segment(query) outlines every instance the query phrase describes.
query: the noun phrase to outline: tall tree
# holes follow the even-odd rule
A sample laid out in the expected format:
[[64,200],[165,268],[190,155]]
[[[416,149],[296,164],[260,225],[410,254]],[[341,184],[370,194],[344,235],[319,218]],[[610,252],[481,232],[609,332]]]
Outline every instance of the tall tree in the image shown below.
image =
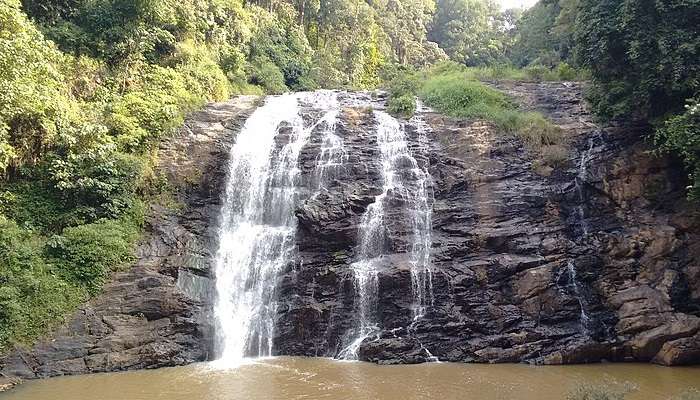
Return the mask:
[[577,42],[576,53],[579,61],[592,70],[594,85],[591,100],[596,110],[600,115],[611,118],[622,117],[649,121],[667,114],[682,110],[686,99],[695,95],[700,87],[700,0],[581,0],[576,21],[575,37]]
[[507,47],[508,27],[507,21],[498,4],[493,0],[437,0],[437,7],[428,36],[429,40],[436,42],[454,60],[471,66],[488,64],[502,61]]

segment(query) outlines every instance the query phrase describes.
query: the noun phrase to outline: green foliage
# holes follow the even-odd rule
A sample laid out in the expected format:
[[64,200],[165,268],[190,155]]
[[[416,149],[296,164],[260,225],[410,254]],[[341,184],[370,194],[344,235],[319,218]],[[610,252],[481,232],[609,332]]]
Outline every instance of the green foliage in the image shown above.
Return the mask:
[[525,73],[528,79],[536,82],[540,82],[544,80],[550,72],[548,68],[542,65],[532,65],[524,69]]
[[267,93],[274,94],[280,94],[288,91],[289,90],[285,83],[285,79],[284,75],[277,65],[265,58],[260,58],[250,63],[249,80],[250,82],[263,88]]
[[565,81],[570,81],[578,79],[579,73],[566,62],[561,62],[556,68],[556,73],[559,79]]
[[517,128],[518,136],[530,147],[538,149],[548,146],[558,145],[564,142],[563,131],[557,126],[552,124],[544,118],[541,114],[532,112],[520,114],[517,123]]
[[554,69],[539,65],[534,65],[524,68],[517,68],[508,64],[497,64],[489,66],[477,67],[465,67],[458,64],[450,63],[441,63],[432,68],[432,70],[442,68],[463,73],[467,77],[472,80],[493,81],[532,81],[536,82],[549,81],[560,81],[581,80],[585,79],[585,75],[583,71],[575,69],[566,63],[561,62]]
[[61,83],[62,76],[56,67],[63,61],[62,55],[37,31],[20,10],[19,0],[4,0],[0,5],[0,175],[10,167],[16,168],[26,164],[32,165],[38,161],[42,152],[52,141],[63,118],[64,104],[67,100],[65,87]]
[[147,145],[176,127],[182,124],[185,111],[189,110],[204,99],[189,91],[186,78],[175,70],[154,65],[145,67],[143,79],[139,84],[122,96],[109,106],[107,122],[121,149],[129,151],[144,150]]
[[404,95],[397,97],[391,97],[388,102],[388,112],[392,114],[405,117],[409,117],[413,115],[416,110],[416,106],[415,97],[411,95]]
[[387,103],[389,113],[399,116],[406,117],[410,117],[415,113],[416,107],[416,103],[415,98],[420,85],[418,73],[410,69],[401,72],[397,72],[397,75],[393,78],[389,84],[389,99]]
[[491,122],[502,132],[516,135],[537,157],[535,164],[541,167],[556,167],[565,163],[569,157],[566,138],[561,128],[550,123],[540,113],[519,111],[506,95],[475,80],[474,68],[465,68],[454,63],[442,63],[428,70],[423,79],[415,78],[414,82],[423,81],[418,92],[426,104],[440,112],[458,118],[483,119]]
[[49,170],[49,181],[57,191],[64,204],[69,204],[73,206],[71,213],[73,222],[68,224],[72,225],[79,221],[87,222],[102,218],[115,218],[119,216],[126,210],[133,206],[143,169],[143,161],[137,157],[113,151],[71,154],[65,159],[54,159]]
[[700,199],[700,104],[698,99],[691,99],[686,106],[686,111],[682,114],[669,118],[660,129],[656,130],[655,141],[660,150],[667,153],[674,154],[681,158],[684,162],[689,173],[690,186],[688,188],[690,197],[696,199]]
[[506,50],[510,45],[511,38],[508,34],[509,14],[501,13],[499,4],[493,0],[438,0],[436,11],[428,38],[444,49],[451,59],[469,66],[477,66],[491,64],[504,61]]
[[21,227],[30,231],[37,231],[41,233],[49,233],[60,229],[67,224],[66,217],[70,210],[66,206],[62,200],[56,196],[52,188],[42,182],[23,181],[6,185],[0,192],[0,214],[17,223]]
[[534,64],[539,64],[553,67],[561,61],[569,59],[570,47],[570,30],[565,27],[570,24],[571,12],[576,9],[574,3],[579,0],[544,0],[538,2],[531,8],[525,11],[517,22],[515,31],[516,37],[510,57],[514,64],[520,67],[524,67]]
[[[651,124],[658,129],[655,139],[661,150],[676,154],[685,162],[691,183],[689,189],[690,197],[697,197],[700,192],[697,115],[697,96],[700,91],[700,37],[698,21],[700,17],[700,0],[675,0],[662,2],[649,0],[610,0],[602,1],[580,0],[575,28],[576,50],[579,61],[590,69],[593,83],[588,95],[594,111],[604,119],[635,120]],[[684,100],[695,98],[684,111]]]
[[[272,71],[271,64],[277,67],[283,76],[285,86],[293,90],[300,90],[311,89],[314,85],[308,78],[311,67],[312,51],[302,30],[293,24],[288,24],[273,15],[262,12],[256,14],[256,29],[250,44],[250,59],[254,61],[259,72],[261,72],[264,78],[261,82],[268,82]],[[269,86],[275,89],[279,89],[279,84]]]
[[14,343],[24,343],[44,333],[58,322],[66,312],[70,311],[85,298],[86,292],[82,287],[75,286],[59,278],[55,268],[43,255],[43,241],[29,232],[18,227],[15,223],[0,216],[0,353]]
[[513,107],[505,95],[488,87],[481,83],[469,79],[462,73],[449,73],[432,76],[421,86],[420,95],[428,105],[445,114],[461,118],[480,118],[491,119],[502,111]]
[[681,112],[685,99],[693,97],[700,88],[700,36],[697,22],[700,18],[700,0],[675,0],[662,2],[650,0],[581,0],[575,30],[577,58],[591,70],[594,87],[589,96],[595,111],[603,117],[633,119],[651,121],[667,114]]
[[137,210],[119,220],[107,220],[85,225],[67,228],[59,235],[52,237],[49,243],[49,254],[56,262],[66,279],[86,288],[91,294],[97,292],[104,282],[109,273],[132,259],[132,248],[139,234],[139,228],[143,218],[142,210]]

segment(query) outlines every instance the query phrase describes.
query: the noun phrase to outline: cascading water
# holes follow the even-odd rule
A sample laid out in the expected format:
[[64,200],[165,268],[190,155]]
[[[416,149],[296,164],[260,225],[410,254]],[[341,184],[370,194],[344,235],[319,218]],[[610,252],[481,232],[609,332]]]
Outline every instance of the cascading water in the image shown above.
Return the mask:
[[[294,256],[297,221],[293,211],[298,199],[299,174],[298,161],[300,153],[315,128],[322,122],[332,118],[327,114],[307,128],[300,112],[300,102],[314,106],[326,104],[327,92],[291,94],[270,98],[249,117],[232,148],[224,204],[222,208],[219,244],[215,265],[217,298],[215,313],[218,325],[219,363],[225,366],[235,365],[246,356],[272,356],[276,309],[275,292],[276,280],[283,268]],[[279,135],[287,135],[286,140],[278,151],[277,144]]]
[[[433,181],[428,171],[427,159],[424,169],[421,169],[414,158],[412,165],[412,171],[416,179],[416,185],[415,196],[409,200],[409,212],[411,216],[413,240],[411,251],[411,275],[413,299],[413,320],[408,329],[409,333],[415,337],[416,325],[425,315],[429,306],[434,303],[433,286],[433,278],[430,257],[430,251],[432,244]],[[427,134],[429,128],[421,116],[424,107],[418,99],[416,113],[409,123],[416,129],[418,145],[422,149],[427,149],[429,145]],[[439,362],[438,358],[433,355],[427,347],[416,337],[429,362]]]
[[[415,190],[408,191],[408,202],[412,225],[411,272],[413,297],[414,301],[413,312],[414,321],[423,317],[427,310],[428,305],[432,304],[433,300],[432,270],[430,260],[430,251],[432,244],[432,213],[433,207],[432,178],[426,169],[421,169],[414,157],[410,157],[411,171],[415,180]],[[416,114],[409,123],[414,126],[418,135],[418,143],[421,148],[425,148],[429,145],[426,133],[429,128],[421,117],[422,105],[418,100]]]
[[[581,238],[587,238],[590,230],[587,219],[584,206],[586,201],[583,185],[586,179],[588,171],[588,165],[592,158],[596,140],[601,135],[597,135],[589,138],[587,142],[587,146],[586,150],[582,152],[579,164],[577,176],[575,178],[575,190],[578,197],[578,204],[575,210],[576,222],[580,230]],[[580,323],[584,334],[588,334],[588,327],[590,322],[590,318],[586,310],[586,305],[584,300],[584,296],[578,283],[576,265],[574,259],[569,259],[565,269],[560,272],[560,278],[565,270],[568,275],[568,285],[571,289],[579,304],[580,308]]]
[[584,208],[585,200],[585,195],[583,185],[586,179],[588,165],[592,157],[595,144],[596,136],[593,136],[588,139],[587,143],[588,147],[581,155],[579,163],[578,173],[574,181],[576,192],[578,196],[578,200],[579,204],[576,208],[577,222],[579,226],[583,237],[589,236],[589,228]]
[[320,193],[329,180],[335,176],[341,171],[348,156],[344,146],[343,139],[336,134],[336,128],[338,116],[340,111],[337,94],[330,91],[325,106],[328,110],[320,122],[325,124],[321,139],[321,150],[316,160],[315,175],[317,187],[317,193]]
[[[359,318],[356,327],[351,331],[345,347],[337,357],[344,359],[357,359],[359,348],[366,339],[379,332],[376,312],[378,296],[378,265],[387,254],[386,243],[386,223],[385,218],[388,210],[389,196],[400,199],[408,215],[412,232],[410,256],[413,294],[415,302],[413,313],[414,320],[424,316],[428,299],[432,298],[430,264],[432,200],[431,189],[432,183],[428,174],[421,168],[409,149],[404,127],[394,118],[382,111],[374,111],[374,117],[377,123],[377,143],[380,151],[381,171],[383,182],[383,189],[366,211],[362,218],[359,235],[359,248],[356,261],[352,264],[355,292],[355,302]],[[420,135],[425,135],[426,126],[421,126],[416,118],[415,122]]]

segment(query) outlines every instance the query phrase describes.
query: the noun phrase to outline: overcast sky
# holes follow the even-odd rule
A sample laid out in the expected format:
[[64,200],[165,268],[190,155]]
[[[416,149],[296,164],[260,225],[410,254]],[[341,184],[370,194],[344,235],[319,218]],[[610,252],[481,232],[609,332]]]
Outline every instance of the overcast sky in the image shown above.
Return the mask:
[[529,7],[535,4],[537,0],[498,0],[501,4],[502,8],[505,9],[517,7]]

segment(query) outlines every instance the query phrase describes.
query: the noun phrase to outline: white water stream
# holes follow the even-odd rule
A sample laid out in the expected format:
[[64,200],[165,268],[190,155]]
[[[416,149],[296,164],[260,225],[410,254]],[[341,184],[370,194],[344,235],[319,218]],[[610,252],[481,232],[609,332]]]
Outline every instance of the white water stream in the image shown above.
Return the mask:
[[[580,228],[581,238],[585,239],[590,235],[590,229],[585,210],[586,197],[583,186],[586,180],[588,172],[588,166],[593,157],[596,139],[601,136],[597,135],[588,138],[586,150],[582,152],[578,168],[578,172],[575,178],[575,188],[578,198],[578,204],[575,210],[576,222]],[[586,310],[585,298],[578,282],[576,264],[573,259],[569,259],[565,269],[559,272],[560,277],[565,270],[568,275],[569,285],[580,306],[580,323],[582,331],[586,336],[589,332],[589,325],[591,319]]]
[[[377,319],[379,265],[389,253],[387,246],[387,215],[392,197],[401,201],[408,216],[412,236],[410,254],[412,288],[414,300],[413,313],[414,320],[421,318],[425,313],[428,302],[432,300],[432,275],[430,271],[431,224],[432,210],[432,182],[427,172],[422,169],[410,151],[404,127],[399,121],[383,111],[375,111],[377,143],[380,152],[381,172],[383,183],[381,192],[363,215],[359,233],[359,245],[356,260],[352,265],[355,291],[355,301],[358,318],[356,325],[349,334],[344,347],[337,357],[352,360],[358,358],[358,352],[362,343],[369,338],[379,333],[381,328]],[[424,140],[426,125],[416,125],[419,132],[420,140]],[[423,122],[416,119],[412,123]]]
[[[236,366],[246,357],[253,356],[261,357],[273,355],[273,342],[277,305],[275,297],[276,279],[294,256],[297,222],[294,211],[299,195],[300,171],[298,167],[299,155],[314,129],[320,125],[334,126],[337,110],[334,93],[322,92],[293,94],[271,97],[249,117],[231,149],[228,177],[219,233],[219,246],[215,264],[217,299],[215,307],[219,353],[218,363],[223,367]],[[324,110],[322,117],[309,126],[305,126],[300,103],[305,106]],[[279,150],[277,137],[281,134],[288,136]]]

